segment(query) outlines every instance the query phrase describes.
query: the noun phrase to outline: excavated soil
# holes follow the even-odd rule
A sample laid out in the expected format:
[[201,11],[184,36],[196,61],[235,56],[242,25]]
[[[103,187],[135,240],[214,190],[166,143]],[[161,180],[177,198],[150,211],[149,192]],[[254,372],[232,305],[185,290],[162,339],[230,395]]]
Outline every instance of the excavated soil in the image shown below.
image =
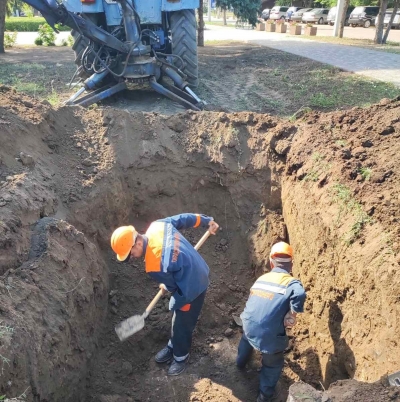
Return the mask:
[[[327,114],[309,113],[292,123],[271,116],[252,113],[185,112],[173,116],[111,109],[52,108],[48,105],[0,87],[0,243],[0,337],[1,393],[13,398],[25,394],[28,401],[134,402],[139,401],[252,401],[256,400],[260,359],[258,353],[243,373],[235,369],[234,361],[241,330],[231,318],[242,311],[252,282],[268,267],[268,248],[279,239],[290,240],[296,251],[294,275],[301,279],[308,293],[305,313],[292,331],[277,401],[286,401],[289,386],[300,379],[317,388],[314,401],[400,401],[399,387],[389,387],[385,375],[398,370],[399,352],[398,348],[400,287],[399,270],[399,174],[400,100],[384,100],[377,106]],[[167,299],[162,300],[149,318],[145,328],[125,342],[118,342],[113,326],[124,319],[143,310],[157,291],[157,285],[146,277],[142,262],[132,265],[117,263],[108,244],[113,228],[130,222],[143,232],[152,220],[181,212],[209,213],[222,226],[221,232],[206,243],[200,251],[210,266],[211,284],[195,335],[188,371],[176,378],[166,377],[167,366],[158,366],[152,359],[169,337],[171,313],[167,310]],[[204,233],[193,229],[184,233],[194,244]],[[294,400],[305,400],[303,393],[297,393]]]

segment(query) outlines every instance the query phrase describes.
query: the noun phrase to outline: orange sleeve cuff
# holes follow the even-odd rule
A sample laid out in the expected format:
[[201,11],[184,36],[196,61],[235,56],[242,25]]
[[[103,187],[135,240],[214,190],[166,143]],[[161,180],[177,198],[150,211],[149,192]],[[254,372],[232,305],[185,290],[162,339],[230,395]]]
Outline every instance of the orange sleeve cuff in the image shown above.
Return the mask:
[[198,214],[196,214],[196,219],[197,217],[194,227],[195,228],[199,227],[201,223],[201,216]]
[[180,310],[186,312],[190,310],[191,306],[191,304],[188,304],[184,305],[184,306],[180,308]]

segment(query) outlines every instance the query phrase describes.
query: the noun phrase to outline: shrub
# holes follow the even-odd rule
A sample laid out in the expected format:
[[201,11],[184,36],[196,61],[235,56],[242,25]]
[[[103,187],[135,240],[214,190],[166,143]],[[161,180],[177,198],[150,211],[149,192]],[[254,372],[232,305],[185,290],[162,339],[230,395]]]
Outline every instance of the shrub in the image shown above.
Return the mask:
[[[39,26],[46,23],[45,19],[41,17],[31,17],[33,18],[25,17],[11,17],[6,19],[5,28],[7,31],[30,32],[38,32]],[[66,26],[62,26],[56,25],[56,26],[59,31],[70,31],[70,28]]]
[[42,41],[44,46],[55,46],[55,43],[56,35],[52,28],[46,23],[45,24],[39,26],[39,38],[43,40]]
[[68,46],[68,43],[66,39],[62,39],[60,45],[63,46]]
[[38,46],[42,46],[43,44],[43,40],[39,37],[37,37],[34,42],[34,44]]
[[16,44],[17,36],[17,32],[5,32],[4,35],[4,47],[8,48],[12,47]]
[[72,47],[74,43],[74,39],[70,34],[67,39],[68,46]]

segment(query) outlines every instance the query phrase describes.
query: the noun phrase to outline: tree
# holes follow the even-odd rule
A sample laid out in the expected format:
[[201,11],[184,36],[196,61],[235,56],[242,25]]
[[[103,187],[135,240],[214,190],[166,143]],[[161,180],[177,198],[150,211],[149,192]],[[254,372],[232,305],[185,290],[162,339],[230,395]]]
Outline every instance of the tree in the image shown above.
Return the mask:
[[377,20],[375,36],[374,41],[375,44],[380,44],[382,43],[383,35],[383,31],[384,19],[386,12],[388,4],[388,0],[381,0],[381,3],[379,12]]
[[393,23],[395,17],[400,5],[400,0],[395,0],[393,7],[393,12],[388,23],[385,33],[383,37],[382,42],[384,45],[387,41],[387,39]]
[[204,47],[204,3],[203,5],[204,1],[202,0],[200,0],[200,5],[198,9],[198,46],[203,47]]
[[257,22],[257,17],[260,6],[260,0],[217,0],[216,3],[217,7],[221,7],[223,11],[231,7],[234,9],[234,13],[238,19],[238,20],[242,21],[246,21],[250,24],[255,25]]
[[343,38],[345,24],[347,11],[350,4],[350,0],[345,0],[345,2],[343,8],[341,17],[339,23],[339,38]]
[[4,53],[5,52],[4,47],[4,37],[5,25],[5,21],[7,6],[7,0],[0,0],[0,53]]

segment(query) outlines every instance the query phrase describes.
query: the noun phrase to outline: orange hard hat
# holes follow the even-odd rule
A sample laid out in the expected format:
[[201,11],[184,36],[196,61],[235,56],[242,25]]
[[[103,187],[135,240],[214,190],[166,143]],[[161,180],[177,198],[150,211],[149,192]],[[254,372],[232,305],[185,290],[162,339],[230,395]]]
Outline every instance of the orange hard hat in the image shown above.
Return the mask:
[[293,249],[288,243],[284,242],[278,242],[272,246],[270,254],[270,258],[287,256],[291,258],[292,260],[293,256]]
[[117,254],[117,258],[119,261],[123,261],[127,259],[134,244],[137,236],[137,230],[132,226],[123,226],[116,229],[113,233],[111,237],[111,246],[113,250]]

